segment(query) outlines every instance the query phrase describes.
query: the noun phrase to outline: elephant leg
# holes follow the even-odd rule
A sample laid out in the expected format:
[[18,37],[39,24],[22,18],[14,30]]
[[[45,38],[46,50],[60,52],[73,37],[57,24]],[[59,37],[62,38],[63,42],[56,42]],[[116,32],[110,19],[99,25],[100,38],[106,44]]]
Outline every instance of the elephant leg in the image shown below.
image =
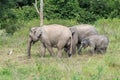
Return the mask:
[[94,51],[96,54],[99,53],[99,49],[95,47],[94,50]]
[[90,49],[92,56],[95,52],[95,45],[93,44],[90,45]]
[[104,48],[97,48],[96,51],[98,53],[104,53]]
[[100,48],[100,53],[102,54],[106,52],[106,48]]
[[70,47],[68,46],[69,47],[65,47],[64,50],[67,54],[68,53],[70,52]]
[[62,56],[62,49],[60,48],[58,48],[58,53],[57,57],[61,58]]
[[70,51],[69,50],[69,48],[66,44],[66,42],[67,41],[59,41],[57,45],[58,52],[57,57],[62,57],[62,50],[64,47],[66,45],[66,50],[67,48],[66,52]]
[[51,46],[46,46],[51,56],[54,56],[54,52]]
[[74,55],[76,52],[76,44],[72,44],[72,54]]
[[91,42],[89,45],[90,47],[90,51],[92,55],[95,53],[95,48],[98,49],[95,45],[95,44]]
[[44,57],[45,57],[46,49],[45,45],[42,43],[41,46],[41,56]]
[[104,53],[106,53],[107,49],[107,47],[104,48]]
[[68,50],[65,46],[64,50],[67,54]]
[[77,44],[77,49],[79,49],[80,45],[81,44]]
[[92,55],[95,53],[94,48],[95,47],[91,47],[90,50]]
[[105,48],[102,48],[104,54],[105,52],[106,54],[107,48],[108,47],[103,47]]
[[72,54],[75,54],[76,52],[76,47],[75,45],[72,49]]
[[77,50],[78,54],[81,54],[81,50],[80,52],[79,49],[81,45],[78,43],[77,46]]

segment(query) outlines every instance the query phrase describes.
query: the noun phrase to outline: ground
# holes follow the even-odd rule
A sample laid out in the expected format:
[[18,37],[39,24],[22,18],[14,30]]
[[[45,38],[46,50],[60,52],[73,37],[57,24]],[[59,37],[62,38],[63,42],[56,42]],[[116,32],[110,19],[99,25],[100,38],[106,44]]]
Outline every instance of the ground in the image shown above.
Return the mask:
[[[37,42],[34,46],[33,44],[31,52],[32,54],[30,59],[29,59],[25,56],[27,56],[27,39],[28,41],[27,33],[25,36],[24,34],[28,32],[28,30],[24,31],[22,31],[28,28],[23,29],[18,32],[16,32],[13,36],[7,37],[2,37],[0,45],[0,80],[120,80],[120,46],[119,48],[120,42],[119,32],[120,28],[119,23],[120,21],[118,21],[118,25],[116,19],[112,21],[108,20],[106,21],[102,20],[95,23],[96,27],[97,25],[97,29],[102,35],[103,33],[105,34],[109,37],[110,41],[110,43],[107,52],[104,54],[96,54],[92,56],[91,56],[89,52],[89,48],[83,51],[81,55],[78,55],[77,53],[70,58],[68,58],[67,54],[63,51],[63,58],[51,57],[49,53],[47,52],[45,57],[43,58],[39,56],[40,52],[40,42]],[[103,27],[107,25],[109,25],[109,27]],[[114,26],[119,26],[117,27],[112,27]],[[112,23],[115,22],[115,24]],[[54,51],[57,52],[57,50]]]

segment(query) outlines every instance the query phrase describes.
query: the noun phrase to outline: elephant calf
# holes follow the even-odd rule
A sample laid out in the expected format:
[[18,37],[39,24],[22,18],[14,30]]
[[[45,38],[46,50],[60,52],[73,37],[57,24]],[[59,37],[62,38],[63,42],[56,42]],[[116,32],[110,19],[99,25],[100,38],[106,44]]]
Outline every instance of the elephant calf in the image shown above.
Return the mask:
[[90,46],[91,52],[93,53],[97,52],[98,53],[105,53],[107,49],[109,42],[108,38],[106,36],[102,35],[93,35],[85,38],[81,41],[81,45],[78,51],[79,51],[80,53],[82,48],[86,48],[86,47]]
[[72,34],[70,30],[68,30],[70,29],[66,27],[61,25],[56,24],[52,24],[50,25],[45,25],[41,27],[37,27],[31,28],[31,30],[29,34],[28,50],[28,55],[30,58],[31,54],[30,52],[31,46],[31,44],[37,42],[39,39],[41,42],[41,52],[42,56],[45,56],[46,49],[48,49],[49,52],[53,57],[54,53],[54,52],[52,48],[54,47],[58,49],[58,57],[61,57],[62,55],[62,49],[65,47],[69,48],[68,55],[71,56],[72,52]]

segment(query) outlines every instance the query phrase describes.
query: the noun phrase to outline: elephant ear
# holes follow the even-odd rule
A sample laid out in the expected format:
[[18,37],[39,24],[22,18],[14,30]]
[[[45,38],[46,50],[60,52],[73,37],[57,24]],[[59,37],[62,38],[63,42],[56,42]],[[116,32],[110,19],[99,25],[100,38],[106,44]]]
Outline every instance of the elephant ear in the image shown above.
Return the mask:
[[42,28],[38,27],[34,32],[34,35],[38,38],[40,38],[42,34]]
[[34,27],[30,29],[29,29],[31,33],[34,33],[37,28],[38,27]]
[[72,27],[70,28],[69,28],[72,34],[72,36],[75,34],[76,28]]

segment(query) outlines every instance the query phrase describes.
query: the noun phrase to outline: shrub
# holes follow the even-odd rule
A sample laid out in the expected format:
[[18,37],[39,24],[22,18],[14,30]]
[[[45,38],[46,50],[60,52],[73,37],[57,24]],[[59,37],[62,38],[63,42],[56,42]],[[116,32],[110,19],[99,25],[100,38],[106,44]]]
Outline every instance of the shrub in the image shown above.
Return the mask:
[[39,16],[34,7],[32,6],[24,6],[24,7],[16,9],[12,9],[15,14],[16,18],[20,20],[28,21],[34,18],[38,18]]

